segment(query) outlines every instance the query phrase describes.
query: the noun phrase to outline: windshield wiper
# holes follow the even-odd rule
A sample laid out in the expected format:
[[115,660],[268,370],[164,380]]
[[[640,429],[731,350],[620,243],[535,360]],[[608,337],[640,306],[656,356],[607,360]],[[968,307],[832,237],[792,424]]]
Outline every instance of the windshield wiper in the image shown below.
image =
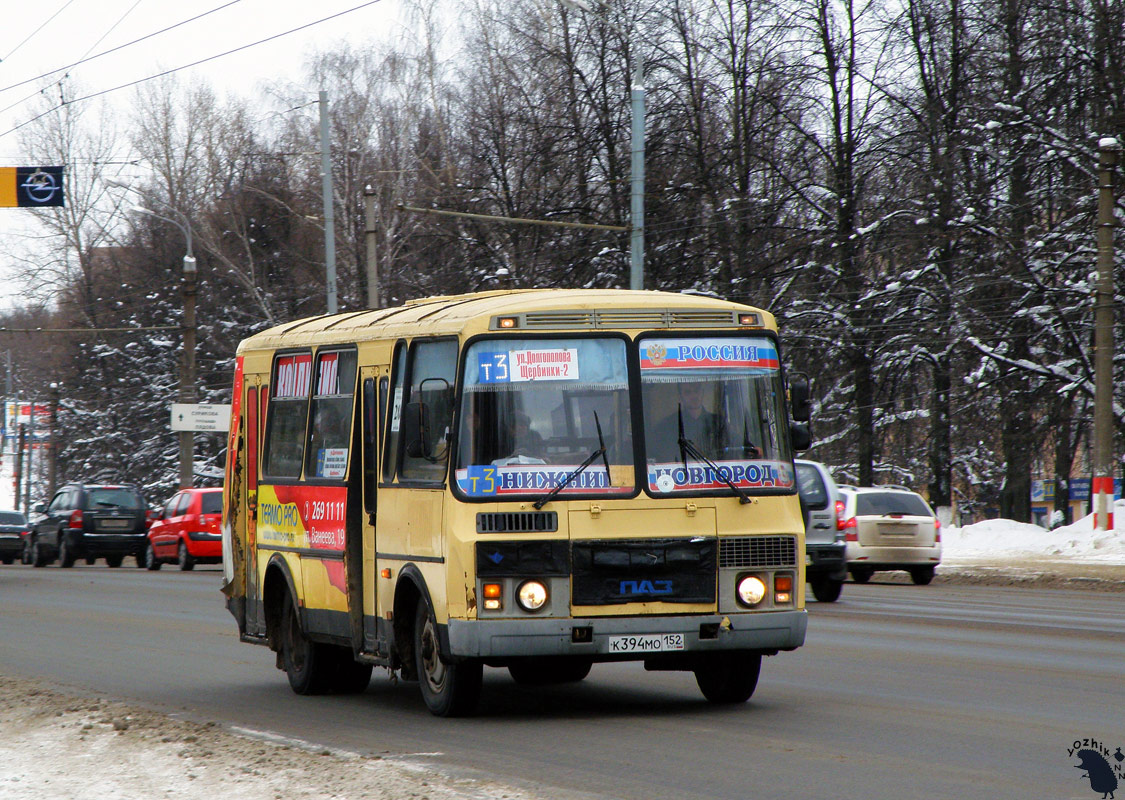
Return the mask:
[[679,434],[678,443],[686,471],[687,456],[690,455],[708,465],[719,479],[726,483],[739,498],[740,504],[747,504],[751,502],[750,496],[727,476],[716,463],[704,454],[697,445],[685,436],[684,431],[682,413],[682,406],[678,405]]
[[602,458],[608,482],[610,473],[605,444],[597,412],[593,411],[599,444],[599,448],[595,449],[583,462],[545,495],[533,503],[533,507],[538,510],[556,496],[577,477],[588,468],[598,456]]

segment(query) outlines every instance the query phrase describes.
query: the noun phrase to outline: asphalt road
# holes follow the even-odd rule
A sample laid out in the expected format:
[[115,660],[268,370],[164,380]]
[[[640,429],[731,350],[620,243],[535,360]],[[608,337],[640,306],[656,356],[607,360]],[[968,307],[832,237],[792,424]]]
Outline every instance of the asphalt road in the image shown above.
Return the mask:
[[112,570],[101,564],[70,569],[0,566],[0,673],[41,679],[99,696],[133,700],[167,711],[368,754],[394,754],[455,775],[480,770],[501,781],[539,788],[543,797],[662,798],[980,798],[1095,797],[1067,750],[1083,737],[1125,748],[1125,594],[946,585],[848,584],[838,604],[811,604],[807,646],[766,660],[757,694],[737,708],[708,706],[689,673],[647,673],[637,664],[598,665],[581,685],[540,688],[518,688],[503,670],[486,670],[481,714],[471,719],[439,720],[425,711],[415,684],[393,683],[379,670],[364,696],[311,698],[294,696],[268,649],[239,643],[234,622],[222,606],[217,569],[150,573],[130,566]]

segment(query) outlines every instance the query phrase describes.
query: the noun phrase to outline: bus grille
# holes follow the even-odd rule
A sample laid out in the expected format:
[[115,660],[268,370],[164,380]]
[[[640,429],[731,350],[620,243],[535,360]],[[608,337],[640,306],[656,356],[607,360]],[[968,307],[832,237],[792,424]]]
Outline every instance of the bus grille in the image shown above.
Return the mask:
[[793,567],[797,565],[796,538],[791,536],[758,536],[720,539],[720,568],[732,568]]
[[[522,314],[519,327],[523,329],[540,329],[577,328],[581,329],[658,328],[689,328],[730,327],[739,325],[739,316],[754,316],[754,325],[761,326],[761,320],[757,314],[739,314],[733,311],[693,309],[593,309],[579,310],[540,311]],[[493,329],[498,327],[498,318],[493,320]]]
[[572,600],[575,605],[607,605],[656,601],[674,603],[710,603],[715,601],[715,573],[716,555],[715,538],[669,538],[634,540],[584,540],[571,542]]
[[543,512],[504,512],[478,513],[476,517],[477,533],[553,532],[558,530],[558,523],[557,512]]

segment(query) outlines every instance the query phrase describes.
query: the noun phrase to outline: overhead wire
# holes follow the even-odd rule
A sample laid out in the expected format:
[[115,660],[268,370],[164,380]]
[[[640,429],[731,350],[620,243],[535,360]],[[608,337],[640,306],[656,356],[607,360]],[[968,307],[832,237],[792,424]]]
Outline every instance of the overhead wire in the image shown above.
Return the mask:
[[20,81],[0,88],[0,93],[43,79],[62,71],[68,71],[76,67],[163,34],[182,26],[198,20],[238,3],[243,0],[232,0],[202,13],[91,56],[87,54],[102,41],[139,5],[142,0],[138,0],[135,4],[95,42],[82,58],[64,66],[52,69],[37,76]]
[[0,133],[0,138],[15,132],[37,120],[54,112],[67,105],[81,102],[134,86],[237,53],[335,19],[376,4],[382,0],[369,0],[356,6],[250,43],[176,67],[113,87],[97,91],[62,102],[31,118]]
[[9,60],[13,55],[52,21],[56,18],[72,4],[75,0],[67,0],[67,2],[19,43],[16,47],[0,60],[0,62]]
[[140,4],[144,0],[135,0],[134,4],[111,25],[86,51],[82,56],[83,60],[122,23]]

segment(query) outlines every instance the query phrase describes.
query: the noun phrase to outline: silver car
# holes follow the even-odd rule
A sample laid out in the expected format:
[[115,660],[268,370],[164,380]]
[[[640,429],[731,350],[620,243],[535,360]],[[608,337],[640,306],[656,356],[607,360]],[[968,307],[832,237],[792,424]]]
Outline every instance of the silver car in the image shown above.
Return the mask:
[[941,531],[939,519],[922,496],[905,487],[886,485],[871,487],[839,486],[845,504],[843,524],[846,532],[847,569],[855,582],[864,583],[877,571],[906,570],[915,584],[925,585],[931,582],[941,558]]
[[845,538],[843,523],[844,504],[836,484],[824,465],[815,461],[795,460],[797,485],[806,527],[806,577],[816,599],[821,602],[834,602],[840,595],[842,586],[847,576]]

